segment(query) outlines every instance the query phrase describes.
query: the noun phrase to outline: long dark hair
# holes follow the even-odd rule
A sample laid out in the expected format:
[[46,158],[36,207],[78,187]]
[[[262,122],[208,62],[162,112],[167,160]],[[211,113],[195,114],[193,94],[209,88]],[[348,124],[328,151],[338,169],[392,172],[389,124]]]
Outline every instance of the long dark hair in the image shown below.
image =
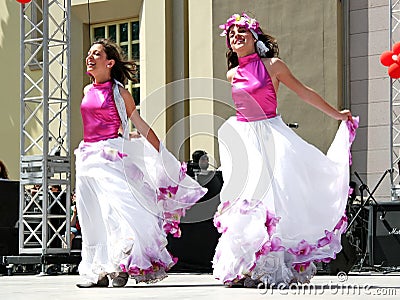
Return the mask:
[[[279,56],[279,47],[276,39],[272,36],[268,34],[263,33],[260,28],[261,33],[258,34],[258,40],[262,41],[266,46],[269,50],[264,57],[270,58]],[[239,64],[237,55],[230,47],[226,53],[228,70],[235,67]],[[229,42],[229,35],[227,35],[227,38]],[[257,48],[255,46],[256,50],[257,52]]]
[[96,44],[102,45],[106,54],[107,59],[113,59],[115,62],[114,66],[111,69],[111,77],[117,80],[123,84],[127,84],[127,81],[130,80],[133,82],[137,82],[136,73],[137,75],[137,68],[135,62],[126,60],[122,50],[116,43],[109,39],[102,38],[93,42],[92,46]]
[[8,172],[6,167],[4,163],[2,163],[4,162],[0,160],[0,178],[3,179],[9,179]]

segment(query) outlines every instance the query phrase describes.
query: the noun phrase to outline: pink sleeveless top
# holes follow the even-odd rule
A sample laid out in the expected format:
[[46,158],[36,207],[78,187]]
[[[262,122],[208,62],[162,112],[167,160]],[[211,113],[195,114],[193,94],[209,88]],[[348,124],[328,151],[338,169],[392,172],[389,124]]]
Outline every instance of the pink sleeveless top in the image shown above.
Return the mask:
[[248,122],[261,120],[276,117],[277,101],[275,90],[271,78],[257,52],[244,57],[239,57],[239,63],[236,72],[232,81],[232,97],[236,107],[236,115],[238,121]]
[[108,82],[98,84],[94,83],[87,92],[82,101],[81,106],[81,113],[83,122],[84,140],[86,142],[95,142],[112,138],[116,138],[121,124],[120,118],[114,101],[113,92],[113,81],[106,81]]

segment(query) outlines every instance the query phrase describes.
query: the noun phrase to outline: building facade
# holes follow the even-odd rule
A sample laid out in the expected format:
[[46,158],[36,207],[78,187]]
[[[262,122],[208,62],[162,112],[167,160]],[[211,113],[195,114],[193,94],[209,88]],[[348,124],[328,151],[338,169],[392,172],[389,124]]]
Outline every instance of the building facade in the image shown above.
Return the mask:
[[[360,127],[353,151],[353,167],[371,186],[390,165],[390,152],[388,80],[385,70],[379,63],[379,54],[389,47],[389,0],[359,0],[355,1],[337,0],[285,0],[253,1],[247,4],[239,0],[92,0],[72,0],[71,19],[71,147],[75,149],[82,138],[82,123],[79,109],[83,88],[90,80],[85,73],[84,58],[94,38],[105,36],[115,39],[127,53],[128,57],[137,60],[140,72],[139,83],[128,86],[135,97],[141,114],[167,146],[180,160],[187,161],[194,150],[201,149],[209,153],[211,165],[219,166],[217,132],[219,127],[225,119],[234,114],[229,85],[226,80],[225,40],[220,35],[218,25],[224,23],[229,16],[236,12],[247,12],[259,21],[264,31],[276,37],[280,48],[280,58],[286,62],[296,77],[319,93],[332,105],[338,108],[351,108],[354,115],[359,115],[361,119]],[[0,100],[0,131],[3,142],[0,152],[0,157],[8,166],[12,179],[19,180],[19,119],[20,111],[19,88],[19,32],[20,4],[14,0],[7,0],[0,3],[0,62],[3,67],[0,73],[3,94]],[[339,123],[306,104],[282,85],[278,94],[279,112],[287,123],[296,122],[300,125],[296,132],[306,140],[325,152],[329,147]],[[390,196],[390,182],[386,179],[376,194],[383,198]]]

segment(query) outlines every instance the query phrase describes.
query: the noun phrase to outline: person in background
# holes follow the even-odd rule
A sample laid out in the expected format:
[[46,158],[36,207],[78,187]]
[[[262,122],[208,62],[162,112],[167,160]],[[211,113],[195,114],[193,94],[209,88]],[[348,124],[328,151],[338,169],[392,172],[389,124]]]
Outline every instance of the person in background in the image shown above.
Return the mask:
[[8,170],[7,170],[6,166],[2,160],[0,160],[0,180],[9,180]]
[[72,249],[72,246],[73,240],[76,236],[81,234],[81,230],[77,213],[76,204],[76,195],[75,190],[74,190],[71,195],[71,217],[70,224],[71,228],[70,237],[70,244]]

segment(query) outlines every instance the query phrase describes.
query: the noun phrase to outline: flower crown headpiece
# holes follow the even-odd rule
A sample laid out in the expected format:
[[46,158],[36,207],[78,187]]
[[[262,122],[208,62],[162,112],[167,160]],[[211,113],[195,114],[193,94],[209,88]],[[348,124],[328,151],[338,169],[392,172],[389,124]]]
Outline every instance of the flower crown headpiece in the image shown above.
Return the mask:
[[[251,18],[246,14],[242,12],[242,15],[238,14],[234,14],[229,18],[225,24],[219,25],[219,28],[224,30],[219,36],[227,36],[229,29],[232,25],[237,25],[243,27],[247,30],[249,30],[257,41],[256,46],[257,51],[260,56],[264,57],[269,50],[262,41],[258,41],[258,34],[263,34],[260,28],[259,23],[255,18]],[[226,42],[227,47],[231,49],[228,36]]]
[[229,28],[233,25],[237,25],[243,27],[244,27],[248,30],[252,30],[258,34],[262,33],[260,29],[259,24],[257,20],[253,18],[250,18],[247,14],[243,13],[242,14],[242,15],[238,14],[234,14],[229,18],[225,24],[223,24],[219,25],[219,28],[224,30],[223,31],[220,35],[221,36],[226,36],[228,33]]

